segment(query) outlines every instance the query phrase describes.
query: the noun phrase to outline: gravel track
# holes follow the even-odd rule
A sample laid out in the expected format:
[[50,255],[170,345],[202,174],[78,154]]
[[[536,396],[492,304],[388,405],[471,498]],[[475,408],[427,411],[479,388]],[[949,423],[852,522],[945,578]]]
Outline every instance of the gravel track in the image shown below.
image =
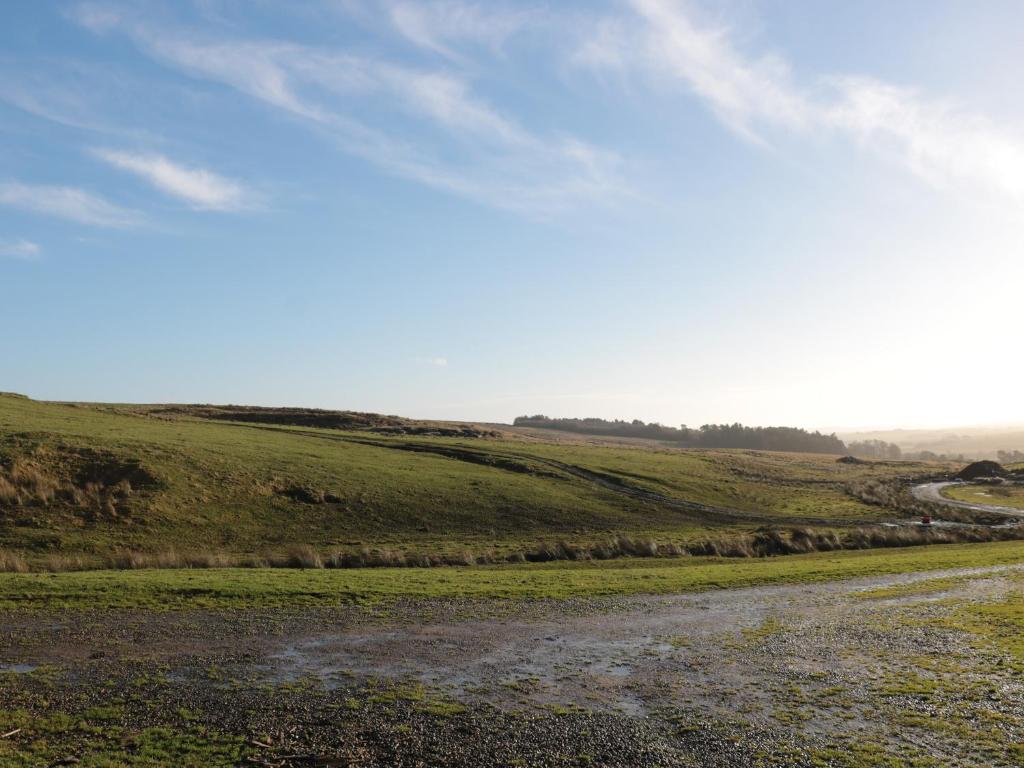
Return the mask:
[[[7,614],[0,626],[0,710],[21,708],[37,717],[118,703],[118,727],[136,731],[157,725],[186,730],[195,724],[179,713],[188,710],[210,731],[245,738],[247,764],[387,766],[453,765],[621,766],[872,765],[849,760],[868,742],[883,755],[920,757],[945,766],[1014,765],[1012,745],[1024,740],[1024,687],[1013,666],[941,621],[960,607],[1020,596],[1021,570],[1004,566],[805,585],[726,590],[693,595],[514,602],[458,600],[403,602],[376,608],[162,612],[128,611]],[[999,725],[986,752],[964,742],[957,730],[978,717]],[[79,733],[59,743],[70,756],[86,760],[96,744]],[[928,676],[943,694],[920,696],[893,683]],[[10,738],[8,748],[33,746],[32,727]],[[873,597],[865,591],[893,587],[892,597]],[[931,664],[955,657],[948,672]]]
[[948,498],[941,493],[944,488],[961,485],[961,481],[946,481],[929,483],[916,486],[911,489],[912,494],[917,500],[953,507],[975,511],[985,512],[1019,520],[1024,519],[1024,510],[992,504],[979,504]]

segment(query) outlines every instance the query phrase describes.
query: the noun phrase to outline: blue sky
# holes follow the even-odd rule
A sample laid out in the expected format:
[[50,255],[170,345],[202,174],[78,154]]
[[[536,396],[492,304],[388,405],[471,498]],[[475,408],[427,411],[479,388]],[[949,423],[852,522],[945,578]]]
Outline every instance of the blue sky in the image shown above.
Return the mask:
[[1024,265],[1024,51],[1024,5],[1014,2],[865,2],[631,0],[551,3],[196,0],[190,3],[45,2],[4,4],[0,17],[0,320],[4,328],[0,388],[49,399],[255,403],[347,408],[438,418],[504,421],[523,413],[657,420],[670,424],[727,421],[824,427],[927,426],[1020,421],[1020,322]]

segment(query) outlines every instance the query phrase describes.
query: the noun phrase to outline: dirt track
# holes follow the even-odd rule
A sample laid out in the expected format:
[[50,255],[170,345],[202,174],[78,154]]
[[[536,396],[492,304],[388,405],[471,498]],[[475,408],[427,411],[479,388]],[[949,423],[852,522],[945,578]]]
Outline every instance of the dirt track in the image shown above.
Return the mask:
[[1024,510],[997,505],[979,504],[947,498],[941,492],[944,488],[963,484],[956,481],[948,481],[923,484],[912,488],[911,493],[918,500],[959,508],[1005,516],[1011,518],[1024,519]]
[[[844,760],[867,742],[892,756],[929,758],[920,765],[1012,765],[1011,745],[1024,741],[1024,685],[1010,664],[942,621],[960,607],[1020,594],[1020,573],[1012,569],[990,569],[819,584],[723,591],[700,595],[518,603],[455,601],[408,602],[383,609],[161,613],[131,612],[6,616],[0,634],[0,693],[5,705],[42,713],[121,701],[125,725],[185,727],[174,714],[183,707],[197,713],[206,727],[260,742],[251,755],[269,765],[868,765]],[[941,577],[949,580],[902,596],[862,598],[865,590]],[[957,734],[980,721],[985,726],[970,743]],[[66,749],[83,757],[91,747],[72,738]],[[29,743],[28,731],[11,738]]]

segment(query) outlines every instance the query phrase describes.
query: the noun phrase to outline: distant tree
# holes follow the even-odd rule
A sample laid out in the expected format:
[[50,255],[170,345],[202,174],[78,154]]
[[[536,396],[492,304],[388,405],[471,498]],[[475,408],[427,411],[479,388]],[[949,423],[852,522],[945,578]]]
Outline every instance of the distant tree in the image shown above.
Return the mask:
[[848,444],[848,450],[850,454],[859,457],[872,459],[895,460],[902,458],[902,452],[899,445],[880,440],[865,440],[863,441],[853,441]]
[[639,420],[628,422],[619,420],[611,421],[594,418],[552,418],[539,415],[518,417],[514,421],[515,426],[527,426],[609,436],[638,437],[670,441],[689,447],[718,448],[742,448],[763,450],[841,454],[848,452],[845,444],[834,434],[827,435],[791,427],[748,427],[739,423],[727,424],[705,424],[698,431],[683,425],[678,429],[655,423],[645,423]]

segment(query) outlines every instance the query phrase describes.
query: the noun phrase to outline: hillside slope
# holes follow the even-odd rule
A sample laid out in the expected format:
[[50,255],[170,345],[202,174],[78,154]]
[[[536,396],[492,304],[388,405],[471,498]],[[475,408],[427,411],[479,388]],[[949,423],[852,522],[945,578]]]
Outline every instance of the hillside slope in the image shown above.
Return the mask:
[[[189,406],[118,406],[43,402],[0,394],[0,549],[36,554],[56,552],[98,556],[118,550],[209,549],[239,553],[278,552],[302,543],[322,549],[397,546],[416,551],[449,552],[465,547],[510,550],[541,539],[587,541],[614,534],[688,540],[722,530],[750,530],[767,523],[840,524],[891,517],[894,511],[860,502],[845,490],[850,481],[935,472],[936,464],[840,465],[834,457],[735,451],[700,451],[561,443],[498,437],[487,429],[452,438],[418,422],[378,423],[371,419],[360,429],[337,429],[270,423],[246,408],[241,421],[229,420],[230,410],[218,406],[214,418]],[[426,434],[377,429],[418,424]]]

